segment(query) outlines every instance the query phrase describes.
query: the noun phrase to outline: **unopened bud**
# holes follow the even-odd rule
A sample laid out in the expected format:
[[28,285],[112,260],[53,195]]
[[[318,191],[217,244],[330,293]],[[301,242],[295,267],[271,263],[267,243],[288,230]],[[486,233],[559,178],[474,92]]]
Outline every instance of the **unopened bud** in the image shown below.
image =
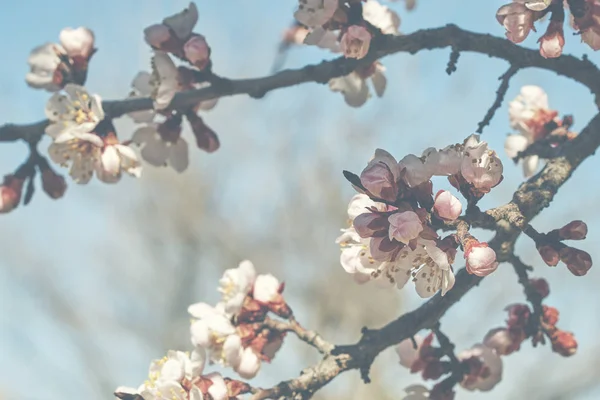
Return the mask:
[[183,48],[186,59],[196,67],[200,70],[203,70],[207,65],[210,59],[210,49],[204,37],[200,35],[194,35],[184,44]]
[[484,242],[476,242],[465,249],[466,267],[468,273],[483,277],[486,276],[494,272],[497,268],[499,264],[496,259],[496,254],[494,250],[488,246],[488,244]]
[[425,366],[422,372],[422,377],[426,380],[430,379],[431,380],[436,380],[446,373],[447,373],[446,369],[443,364],[439,361],[429,361]]
[[552,334],[551,338],[552,346],[552,350],[557,353],[563,356],[567,357],[572,355],[576,353],[578,345],[576,339],[572,333],[558,330]]
[[584,222],[579,220],[575,220],[562,227],[558,232],[559,236],[562,240],[582,240],[586,238],[588,231],[587,224]]
[[538,251],[545,263],[549,266],[556,266],[561,258],[558,252],[555,248],[550,245],[545,245],[537,247]]
[[585,251],[570,247],[566,246],[560,250],[560,257],[561,261],[567,265],[567,267],[572,274],[576,276],[582,276],[586,274],[590,269],[592,265],[592,260],[590,255]]
[[553,307],[545,306],[543,306],[543,321],[549,325],[554,326],[558,323],[559,317],[559,313],[557,309]]
[[7,175],[4,177],[4,181],[0,187],[0,213],[7,213],[11,211],[17,207],[20,201],[21,197],[24,180],[16,177],[13,175]]
[[190,111],[185,114],[191,126],[196,139],[197,145],[199,148],[211,153],[217,150],[220,146],[219,140],[215,132],[209,127],[205,124],[201,117],[194,112]]
[[545,279],[541,278],[533,278],[529,280],[529,284],[536,290],[541,297],[542,299],[547,297],[549,294],[549,285],[547,281]]
[[525,327],[528,323],[529,319],[531,315],[531,310],[527,305],[523,304],[515,304],[505,307],[505,309],[509,313],[507,323],[509,329],[516,328],[520,328]]
[[66,182],[63,176],[59,175],[51,169],[47,168],[42,171],[42,187],[44,191],[50,198],[55,199],[61,198],[64,194],[66,190],[67,186]]

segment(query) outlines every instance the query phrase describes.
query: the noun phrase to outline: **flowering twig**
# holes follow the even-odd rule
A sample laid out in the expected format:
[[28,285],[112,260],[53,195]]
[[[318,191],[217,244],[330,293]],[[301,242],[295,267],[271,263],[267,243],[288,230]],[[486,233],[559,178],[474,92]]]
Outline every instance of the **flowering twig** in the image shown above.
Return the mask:
[[508,262],[512,264],[516,274],[517,274],[519,283],[523,286],[524,292],[533,309],[533,313],[530,319],[530,333],[532,334],[539,329],[540,321],[543,314],[542,301],[543,299],[541,295],[531,283],[527,272],[534,269],[530,266],[526,265],[517,255],[511,254]]
[[511,64],[507,71],[502,75],[498,78],[501,82],[497,91],[496,92],[496,97],[492,105],[487,112],[483,119],[478,125],[477,133],[482,133],[485,126],[489,125],[495,113],[500,107],[508,89],[510,80],[519,70],[521,68],[516,64]]
[[293,332],[298,338],[317,349],[321,354],[328,354],[333,350],[334,346],[322,338],[317,332],[305,329],[292,317],[287,321],[276,320],[266,317],[263,323],[269,328],[281,332]]

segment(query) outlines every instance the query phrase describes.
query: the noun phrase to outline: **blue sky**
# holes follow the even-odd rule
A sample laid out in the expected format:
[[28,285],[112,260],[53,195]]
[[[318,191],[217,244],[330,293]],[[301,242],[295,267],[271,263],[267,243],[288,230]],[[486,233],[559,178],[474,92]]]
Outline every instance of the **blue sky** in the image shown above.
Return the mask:
[[[384,99],[372,99],[362,109],[349,109],[338,94],[330,93],[324,85],[308,84],[271,93],[259,102],[243,96],[224,100],[206,118],[221,136],[223,149],[211,156],[194,152],[194,168],[215,168],[224,205],[230,205],[232,218],[245,218],[247,225],[258,226],[270,213],[263,194],[248,184],[258,177],[269,184],[271,200],[283,196],[285,171],[273,170],[274,149],[278,140],[291,142],[299,154],[330,150],[333,168],[360,171],[376,147],[388,149],[399,158],[410,152],[419,153],[426,147],[455,143],[472,133],[494,99],[498,78],[508,66],[505,62],[473,54],[461,54],[457,72],[448,78],[445,72],[449,49],[397,55],[384,59],[389,85]],[[112,279],[101,272],[102,261],[98,255],[106,243],[136,238],[114,230],[114,221],[122,218],[141,191],[133,180],[125,179],[115,187],[95,183],[81,187],[71,184],[64,200],[54,202],[38,192],[31,205],[2,217],[0,254],[17,251],[18,256],[0,260],[0,354],[9,359],[0,365],[0,394],[3,389],[8,400],[45,400],[98,394],[86,382],[86,374],[75,369],[81,362],[72,347],[89,343],[104,352],[128,349],[128,358],[113,357],[114,363],[105,366],[123,378],[119,383],[134,385],[144,373],[150,358],[146,345],[119,338],[119,333],[98,331],[94,339],[64,334],[48,316],[37,288],[27,283],[34,278],[24,266],[43,262],[53,266],[49,280],[77,306],[123,311],[124,305],[115,306]],[[0,16],[0,35],[5,38],[0,83],[0,122],[24,123],[41,120],[48,93],[29,89],[24,82],[28,52],[36,45],[57,39],[61,27],[86,25],[95,31],[99,50],[92,63],[87,87],[108,100],[126,96],[131,79],[139,69],[147,69],[150,52],[143,42],[142,28],[186,7],[187,1],[150,0],[87,2],[71,0],[42,1],[30,0],[6,4]],[[216,73],[235,79],[268,75],[280,32],[290,23],[295,1],[257,0],[250,2],[197,1],[200,17],[197,30],[206,36],[212,48]],[[595,268],[584,278],[575,278],[560,268],[550,269],[541,266],[530,243],[523,239],[518,245],[525,259],[539,267],[539,274],[547,277],[553,286],[549,304],[559,307],[563,329],[576,332],[582,354],[592,351],[600,319],[588,311],[600,298],[590,283],[600,277]],[[600,195],[594,184],[599,160],[588,160],[557,196],[556,204],[533,224],[543,232],[578,218],[586,219],[591,229],[588,239],[579,246],[598,259],[599,215],[594,211]],[[420,0],[416,11],[407,14],[400,3],[394,6],[402,16],[402,32],[454,23],[468,30],[504,35],[493,14],[503,1],[470,2],[469,7],[456,1]],[[547,90],[552,108],[575,116],[575,130],[581,129],[596,112],[592,97],[584,87],[546,71],[528,70],[520,72],[512,81],[507,98],[514,98],[522,84],[538,84]],[[503,291],[501,283],[514,279],[506,268],[473,292],[446,319],[449,333],[477,340],[494,324],[501,325],[504,318],[501,309],[487,313],[485,323],[473,325],[472,316],[482,293]],[[519,379],[538,363],[551,378],[581,361],[576,357],[566,360],[548,354],[548,349],[527,350],[506,359],[505,383],[487,397],[499,400],[510,393],[509,379]],[[520,181],[520,169],[505,161],[505,182],[482,203],[491,207],[507,201]],[[508,127],[505,103],[483,136],[500,153]],[[25,146],[19,143],[0,146],[0,169],[7,174],[26,157]],[[295,49],[288,57],[286,67],[297,67],[331,57],[317,49]],[[351,153],[336,131],[355,128],[374,136],[363,139],[369,144]],[[576,55],[588,54],[594,63],[600,58],[567,31],[566,52]],[[519,287],[505,291],[507,302],[521,301]],[[235,207],[238,197],[243,195],[256,213]],[[284,132],[270,119],[272,115],[287,119]],[[537,35],[533,35],[522,45],[534,48]],[[132,127],[128,121],[119,121],[122,132]],[[119,260],[129,263],[136,256],[127,254]],[[334,240],[336,232],[322,238],[323,242]],[[421,301],[409,295],[411,307]],[[297,373],[296,365],[286,369]],[[353,190],[344,188],[348,198]]]

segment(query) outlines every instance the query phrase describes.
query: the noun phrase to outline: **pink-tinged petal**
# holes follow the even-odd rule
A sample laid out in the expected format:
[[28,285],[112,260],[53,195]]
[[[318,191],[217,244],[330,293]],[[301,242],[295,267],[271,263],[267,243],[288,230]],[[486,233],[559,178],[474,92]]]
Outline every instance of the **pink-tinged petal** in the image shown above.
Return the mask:
[[175,34],[179,39],[184,40],[188,38],[191,34],[198,20],[198,11],[196,6],[192,1],[188,7],[179,13],[172,16],[168,17],[163,20],[163,24],[170,28]]
[[102,162],[102,168],[108,173],[112,175],[117,175],[120,171],[120,158],[117,149],[113,146],[107,146],[104,150],[101,158]]
[[179,138],[176,143],[173,144],[170,150],[168,161],[170,166],[176,171],[181,173],[186,170],[189,164],[189,152],[187,142],[183,138]]

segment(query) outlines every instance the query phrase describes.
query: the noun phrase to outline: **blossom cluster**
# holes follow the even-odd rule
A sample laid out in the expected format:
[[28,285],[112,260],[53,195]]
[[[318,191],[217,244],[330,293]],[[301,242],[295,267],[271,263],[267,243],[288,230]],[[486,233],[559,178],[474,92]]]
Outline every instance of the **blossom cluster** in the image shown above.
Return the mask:
[[540,44],[540,54],[546,58],[555,58],[561,56],[565,43],[564,27],[565,17],[565,8],[569,9],[571,15],[570,19],[571,25],[578,33],[583,41],[594,50],[600,50],[600,2],[596,0],[512,0],[512,2],[499,8],[496,14],[497,21],[506,28],[506,38],[515,43],[520,43],[524,41],[531,31],[536,31],[534,23],[550,14],[550,19],[545,33],[537,40]]
[[[312,45],[327,49],[335,53],[341,53],[347,58],[361,59],[367,56],[373,39],[380,35],[399,35],[400,18],[396,12],[376,0],[358,1],[318,0],[299,0],[298,8],[294,15],[298,23],[286,31],[284,41],[288,43]],[[366,82],[370,80],[377,96],[381,97],[385,91],[387,82],[384,74],[385,68],[378,60],[365,66],[360,66],[346,76],[330,79],[329,86],[332,91],[342,93],[347,104],[353,107],[362,106],[370,96],[370,90]]]
[[[509,112],[510,126],[518,132],[508,135],[505,142],[505,152],[511,158],[517,160],[520,153],[536,142],[543,139],[549,140],[548,146],[555,147],[563,140],[571,140],[577,135],[569,130],[573,122],[572,116],[566,116],[561,119],[558,118],[558,112],[549,108],[548,96],[543,89],[537,86],[529,85],[522,87],[516,98],[509,103]],[[521,158],[524,177],[530,177],[537,171],[540,160],[539,155],[533,154]]]
[[472,135],[462,143],[449,146],[441,150],[433,148],[426,149],[420,157],[410,154],[398,161],[389,153],[379,148],[359,177],[346,172],[346,176],[360,193],[353,197],[348,207],[349,228],[342,230],[342,234],[337,240],[342,250],[340,260],[343,268],[354,277],[357,282],[363,283],[373,280],[381,285],[403,287],[412,277],[418,294],[422,297],[429,297],[441,290],[442,296],[453,287],[455,279],[452,267],[458,247],[462,246],[469,273],[484,276],[494,272],[498,266],[494,250],[467,234],[459,236],[455,234],[441,239],[436,231],[445,223],[457,220],[462,212],[462,205],[459,199],[446,190],[439,191],[433,196],[432,176],[445,176],[472,205],[502,181],[503,165],[495,152],[477,135]]
[[141,396],[143,400],[181,399],[198,400],[206,399],[217,400],[231,400],[250,391],[250,386],[240,381],[223,377],[217,373],[204,374],[205,363],[217,363],[231,368],[242,378],[251,379],[259,372],[262,362],[270,362],[283,344],[285,333],[269,328],[265,323],[269,313],[285,318],[292,318],[292,312],[282,296],[284,285],[271,274],[257,274],[253,264],[247,260],[241,262],[237,268],[226,270],[219,282],[220,301],[214,306],[204,303],[196,303],[189,306],[188,311],[193,318],[190,329],[191,339],[194,349],[191,354],[178,351],[169,351],[166,357],[160,360],[153,361],[150,367],[148,380],[136,389],[121,387],[116,390],[115,395],[120,398],[127,399],[133,396]]

